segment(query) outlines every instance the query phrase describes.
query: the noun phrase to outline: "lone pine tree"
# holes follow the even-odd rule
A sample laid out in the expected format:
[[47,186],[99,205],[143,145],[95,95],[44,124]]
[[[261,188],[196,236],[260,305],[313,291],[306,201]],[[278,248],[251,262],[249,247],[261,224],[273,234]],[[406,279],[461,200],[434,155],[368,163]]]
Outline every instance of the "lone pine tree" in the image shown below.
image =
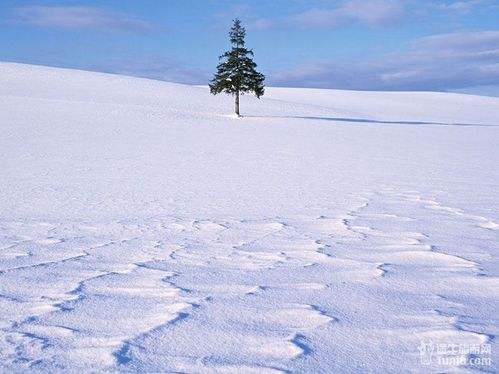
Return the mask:
[[221,61],[217,67],[217,71],[211,81],[210,88],[210,92],[215,95],[224,92],[235,96],[235,113],[239,116],[239,102],[240,94],[251,92],[259,99],[264,93],[264,75],[255,70],[257,66],[252,58],[253,54],[252,50],[245,48],[245,36],[246,32],[239,19],[233,20],[233,25],[229,33],[230,41],[232,45],[231,50],[226,52],[219,57]]

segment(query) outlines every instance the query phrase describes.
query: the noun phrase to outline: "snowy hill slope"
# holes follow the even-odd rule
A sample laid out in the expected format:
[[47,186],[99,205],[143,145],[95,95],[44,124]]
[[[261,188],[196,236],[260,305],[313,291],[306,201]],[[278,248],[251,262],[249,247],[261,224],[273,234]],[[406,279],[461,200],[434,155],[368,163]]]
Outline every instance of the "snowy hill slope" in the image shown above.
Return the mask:
[[[1,67],[1,81],[3,137],[1,148],[6,157],[4,163],[5,190],[0,198],[5,214],[22,218],[28,216],[88,218],[179,213],[234,215],[301,213],[309,202],[319,202],[319,210],[331,206],[331,199],[354,189],[363,189],[386,180],[390,184],[396,179],[398,184],[429,184],[437,189],[441,172],[449,179],[466,177],[465,183],[454,187],[474,191],[477,179],[491,189],[496,176],[494,148],[496,129],[453,124],[497,125],[499,107],[497,99],[451,94],[425,93],[373,93],[332,91],[299,89],[269,89],[268,97],[260,101],[246,96],[242,104],[243,113],[250,117],[239,121],[223,116],[232,112],[232,98],[223,96],[213,97],[203,88],[105,74],[3,63]],[[402,121],[404,125],[358,121],[367,118],[377,121]],[[427,125],[417,122],[435,122],[453,126]],[[36,182],[34,186],[26,182],[26,178]],[[461,165],[458,171],[448,165]],[[42,198],[25,199],[34,194]],[[414,157],[419,165],[410,165]],[[444,123],[442,117],[452,117]]]
[[[301,372],[409,371],[420,372],[450,370],[445,360],[430,367],[421,364],[418,347],[422,340],[436,344],[492,344],[492,369],[499,358],[497,307],[499,292],[498,265],[499,99],[457,94],[363,92],[307,89],[269,88],[264,98],[242,97],[242,119],[231,118],[232,98],[210,95],[207,88],[90,72],[0,62],[0,368],[6,370],[92,370],[218,372],[296,371]],[[466,355],[462,370],[473,369]]]

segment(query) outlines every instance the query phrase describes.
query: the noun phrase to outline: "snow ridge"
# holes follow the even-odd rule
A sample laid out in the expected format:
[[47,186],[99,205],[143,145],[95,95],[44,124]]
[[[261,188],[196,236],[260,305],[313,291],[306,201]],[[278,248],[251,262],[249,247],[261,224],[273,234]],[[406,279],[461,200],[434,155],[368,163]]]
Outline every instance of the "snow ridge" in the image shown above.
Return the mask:
[[[354,331],[361,326],[374,339],[387,339],[394,330],[410,324],[412,334],[399,332],[397,343],[417,347],[419,340],[454,341],[469,344],[492,343],[497,335],[484,316],[469,311],[466,300],[474,294],[474,284],[493,292],[499,280],[479,267],[476,253],[457,255],[445,243],[444,232],[419,222],[418,215],[435,214],[434,220],[450,220],[449,225],[473,227],[486,233],[492,229],[474,223],[484,221],[461,211],[428,208],[428,199],[415,192],[397,193],[388,190],[369,194],[355,208],[337,216],[302,217],[213,221],[205,219],[185,220],[176,217],[146,221],[129,220],[97,226],[30,222],[35,237],[16,237],[18,222],[2,222],[2,298],[4,321],[1,344],[3,367],[13,369],[90,368],[94,370],[198,370],[229,371],[233,369],[283,371],[307,367],[320,357],[323,365],[335,365],[324,356],[333,346],[318,346],[329,335],[347,345],[364,339]],[[351,297],[361,297],[366,308],[374,308],[382,297],[386,310],[398,310],[386,327],[377,328],[351,310],[352,305],[335,302],[331,295],[341,297],[346,291]],[[387,297],[394,283],[401,294],[411,294],[411,304]],[[16,259],[30,265],[10,266],[14,253],[23,252],[23,248],[32,248],[27,255]],[[416,350],[403,359],[414,368],[419,364]],[[36,279],[37,291],[30,288],[27,278]],[[58,259],[48,261],[56,253]],[[190,358],[183,355],[191,350]]]

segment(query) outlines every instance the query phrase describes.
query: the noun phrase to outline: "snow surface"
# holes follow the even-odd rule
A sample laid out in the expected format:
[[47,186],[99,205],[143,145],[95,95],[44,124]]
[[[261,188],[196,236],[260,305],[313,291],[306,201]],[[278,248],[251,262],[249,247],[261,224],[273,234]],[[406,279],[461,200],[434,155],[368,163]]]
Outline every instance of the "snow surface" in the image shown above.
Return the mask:
[[[47,372],[113,371],[166,372],[432,372],[497,370],[499,358],[499,259],[499,191],[499,99],[447,93],[390,93],[303,89],[269,88],[261,101],[244,95],[241,106],[244,118],[231,117],[232,98],[210,95],[207,88],[113,75],[0,62],[0,372],[42,371]],[[492,344],[491,367],[422,365],[418,349],[421,341],[437,344]]]

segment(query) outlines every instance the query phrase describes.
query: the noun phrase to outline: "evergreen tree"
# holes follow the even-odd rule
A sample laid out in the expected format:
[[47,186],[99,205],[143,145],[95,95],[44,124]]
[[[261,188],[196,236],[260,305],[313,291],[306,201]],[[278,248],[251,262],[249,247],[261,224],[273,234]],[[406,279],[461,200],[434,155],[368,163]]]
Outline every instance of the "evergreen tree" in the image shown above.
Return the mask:
[[239,19],[234,19],[229,35],[232,46],[231,50],[226,52],[220,56],[221,63],[217,66],[217,71],[214,77],[211,81],[210,88],[211,93],[215,95],[224,92],[235,96],[235,113],[239,116],[239,100],[240,94],[251,92],[259,99],[264,93],[264,75],[256,71],[257,64],[252,60],[253,54],[252,50],[246,49],[244,40],[246,32]]

